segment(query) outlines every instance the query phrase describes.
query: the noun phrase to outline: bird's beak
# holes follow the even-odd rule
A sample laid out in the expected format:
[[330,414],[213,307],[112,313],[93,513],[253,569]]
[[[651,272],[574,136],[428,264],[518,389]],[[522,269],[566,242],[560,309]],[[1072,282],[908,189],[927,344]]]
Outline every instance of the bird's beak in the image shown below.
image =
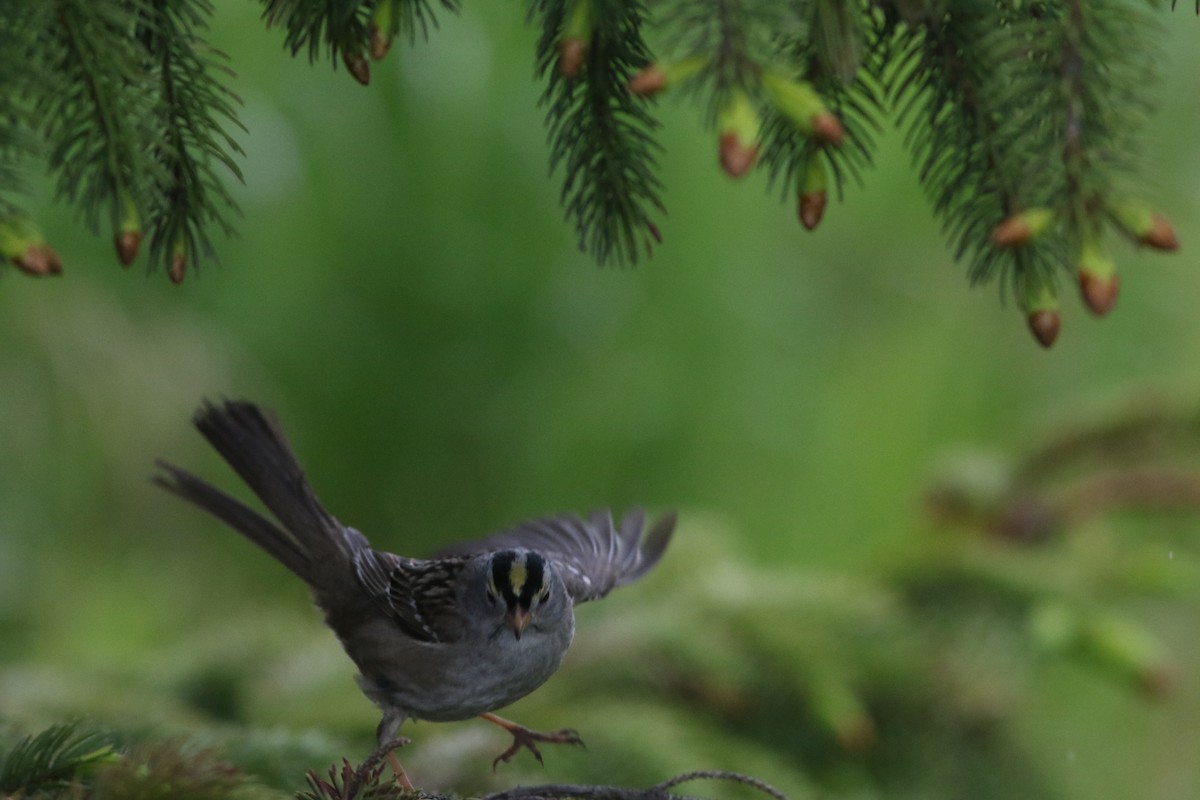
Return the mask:
[[529,610],[516,606],[506,613],[505,620],[509,627],[511,628],[516,639],[519,640],[524,630],[530,621],[531,615]]

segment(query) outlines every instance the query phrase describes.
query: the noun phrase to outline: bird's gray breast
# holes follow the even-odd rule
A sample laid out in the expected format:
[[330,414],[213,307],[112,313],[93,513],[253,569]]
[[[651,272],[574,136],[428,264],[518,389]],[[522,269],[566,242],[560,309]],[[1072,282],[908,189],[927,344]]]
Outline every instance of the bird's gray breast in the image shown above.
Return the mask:
[[500,623],[493,629],[480,629],[451,644],[415,641],[380,619],[356,631],[355,640],[372,639],[370,648],[347,646],[348,652],[372,653],[374,657],[358,659],[360,687],[379,706],[402,709],[406,716],[433,721],[463,720],[509,705],[539,687],[558,669],[574,634],[573,614],[568,611],[566,619],[541,627],[535,617],[518,641],[506,624]]

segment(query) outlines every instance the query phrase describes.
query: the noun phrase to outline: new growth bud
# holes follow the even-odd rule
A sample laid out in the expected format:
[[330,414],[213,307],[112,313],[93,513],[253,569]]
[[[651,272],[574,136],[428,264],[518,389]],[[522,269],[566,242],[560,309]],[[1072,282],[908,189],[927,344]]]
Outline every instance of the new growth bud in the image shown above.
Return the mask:
[[1035,283],[1030,282],[1027,287],[1023,303],[1029,328],[1040,344],[1045,348],[1051,347],[1057,338],[1061,322],[1058,300],[1055,291],[1050,284],[1041,282]]
[[1119,280],[1114,262],[1099,242],[1085,242],[1080,253],[1078,264],[1078,277],[1082,296],[1086,305],[1096,316],[1103,316],[1111,310],[1117,299],[1119,288]]
[[792,120],[803,134],[819,142],[840,146],[844,137],[844,130],[838,118],[828,110],[819,94],[807,81],[792,80],[777,73],[768,71],[762,75],[762,86],[780,113]]
[[185,277],[187,261],[185,248],[182,242],[178,242],[174,247],[171,261],[168,268],[168,276],[172,283],[178,285],[182,283]]
[[357,82],[364,86],[369,85],[370,79],[370,65],[368,60],[362,52],[358,50],[352,51],[344,48],[342,53],[344,65]]
[[591,9],[589,0],[576,0],[570,10],[558,45],[559,53],[559,73],[568,80],[575,78],[583,67],[592,31]]
[[661,63],[652,63],[643,68],[630,79],[627,85],[630,92],[636,95],[647,97],[653,96],[675,85],[700,71],[707,61],[700,58],[688,58],[677,62]]
[[136,206],[128,195],[125,195],[123,201],[125,216],[118,230],[114,235],[114,244],[118,259],[122,266],[129,267],[137,257],[142,239],[139,217]]
[[39,229],[27,218],[0,219],[0,255],[9,260],[25,274],[36,277],[61,275],[62,263],[56,251],[44,239]]
[[809,152],[800,184],[798,207],[799,217],[806,230],[813,231],[822,220],[827,204],[827,178],[825,166],[818,152]]
[[1054,212],[1049,208],[1034,207],[1012,215],[1004,220],[991,231],[991,240],[994,246],[1002,249],[1022,247],[1029,244],[1048,228],[1054,219]]
[[754,166],[758,153],[758,138],[760,124],[758,114],[746,93],[739,90],[734,90],[728,103],[718,113],[719,143],[719,162],[723,170],[732,178],[741,178]]
[[1142,204],[1129,200],[1110,209],[1120,228],[1132,239],[1136,242],[1164,252],[1173,252],[1179,249],[1179,242],[1172,225],[1163,215]]
[[391,48],[395,36],[393,17],[395,8],[393,0],[380,0],[374,9],[368,30],[371,59],[379,60],[385,57]]

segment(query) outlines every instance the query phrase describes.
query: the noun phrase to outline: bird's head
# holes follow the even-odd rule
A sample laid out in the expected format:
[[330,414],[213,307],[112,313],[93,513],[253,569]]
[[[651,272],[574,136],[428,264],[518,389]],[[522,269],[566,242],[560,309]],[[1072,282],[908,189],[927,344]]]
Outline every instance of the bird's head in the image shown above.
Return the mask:
[[[555,582],[550,563],[538,553],[525,550],[502,550],[491,555],[486,584],[486,599],[495,611],[503,615],[504,622],[518,640],[540,612],[555,601],[561,602],[562,598],[555,598]],[[560,595],[563,590],[560,583],[556,590]]]

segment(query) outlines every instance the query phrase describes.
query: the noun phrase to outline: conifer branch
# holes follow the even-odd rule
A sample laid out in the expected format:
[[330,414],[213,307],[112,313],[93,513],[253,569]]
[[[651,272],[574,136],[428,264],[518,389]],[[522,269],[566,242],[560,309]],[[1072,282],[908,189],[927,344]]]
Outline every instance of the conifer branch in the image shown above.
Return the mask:
[[[1119,283],[1108,243],[1114,234],[1165,252],[1179,247],[1171,224],[1135,191],[1150,90],[1157,73],[1152,3],[1121,0],[655,0],[653,21],[642,0],[530,0],[530,20],[539,30],[535,60],[549,135],[549,165],[562,176],[561,202],[582,246],[600,263],[634,263],[660,239],[656,218],[665,213],[657,170],[656,109],[647,99],[669,89],[702,108],[703,125],[715,129],[719,167],[736,179],[762,165],[770,184],[795,198],[801,223],[811,231],[821,222],[831,181],[841,195],[849,181],[861,183],[871,162],[879,120],[895,112],[933,209],[973,284],[995,280],[1018,304],[1041,343],[1052,344],[1060,325],[1058,292],[1066,274],[1076,278],[1084,303],[1097,316],[1110,311]],[[47,159],[62,198],[75,205],[93,230],[108,216],[122,264],[135,258],[144,226],[150,233],[151,261],[177,280],[211,250],[211,230],[230,230],[226,169],[237,179],[236,99],[225,86],[228,70],[200,36],[212,11],[210,0],[11,0],[0,7],[0,254],[30,274],[56,274],[59,260],[16,200],[25,161]],[[357,81],[369,82],[371,58],[384,58],[395,39],[429,35],[441,11],[457,11],[457,0],[263,0],[266,25],[284,27],[284,45],[294,53],[343,62]]]
[[0,220],[21,215],[20,207],[14,195],[26,192],[25,166],[39,155],[34,119],[28,98],[48,92],[51,87],[44,70],[34,68],[23,55],[23,35],[27,31],[43,29],[45,25],[37,19],[49,13],[48,7],[15,4],[0,4],[0,119],[9,122],[0,126]]
[[93,3],[88,0],[53,0],[53,17],[44,20],[51,26],[40,35],[49,55],[50,68],[60,83],[61,91],[41,95],[34,113],[45,121],[43,133],[50,146],[48,160],[51,171],[57,175],[57,193],[81,210],[90,229],[98,230],[101,212],[106,212],[112,225],[117,225],[127,198],[138,195],[153,167],[143,145],[151,136],[147,89],[134,49],[130,46],[129,33],[134,27],[140,4]]
[[651,134],[658,123],[625,89],[634,68],[649,61],[649,53],[640,35],[644,11],[638,0],[535,0],[533,13],[543,31],[537,47],[537,74],[549,80],[541,102],[548,107],[546,116],[551,146],[550,169],[562,168],[564,174],[561,201],[576,230],[581,248],[589,250],[600,264],[636,262],[643,247],[648,254],[661,236],[652,214],[665,211],[660,198],[661,184],[655,173],[657,145]]
[[226,124],[241,128],[234,106],[241,101],[216,78],[219,73],[229,74],[223,63],[224,55],[208,46],[199,35],[212,8],[208,0],[152,0],[139,30],[150,61],[150,71],[161,87],[155,114],[161,128],[161,142],[154,152],[159,183],[150,217],[150,262],[166,264],[171,281],[182,282],[187,265],[198,266],[201,254],[211,255],[213,250],[209,230],[213,224],[229,235],[232,231],[224,210],[237,208],[215,167],[221,165],[240,181],[242,174],[232,154],[241,154],[241,148],[226,130]]

